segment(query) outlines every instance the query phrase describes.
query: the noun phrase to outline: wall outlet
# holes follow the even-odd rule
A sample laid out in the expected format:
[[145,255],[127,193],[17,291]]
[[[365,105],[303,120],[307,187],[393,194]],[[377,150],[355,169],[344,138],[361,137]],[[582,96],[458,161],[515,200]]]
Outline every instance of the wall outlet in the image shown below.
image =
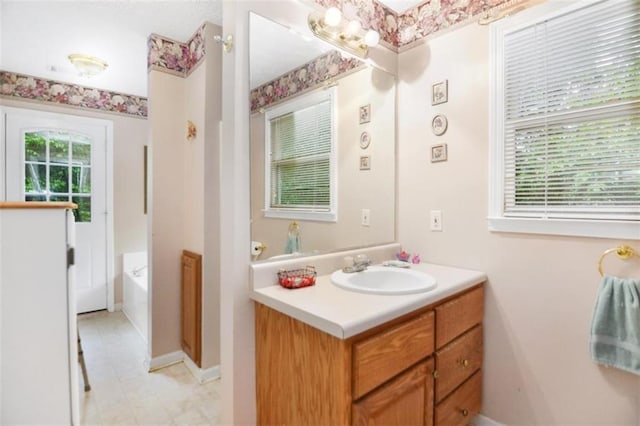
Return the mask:
[[364,226],[370,226],[370,209],[362,209],[361,214],[361,225]]
[[442,211],[438,210],[432,210],[430,213],[430,227],[431,231],[442,231],[443,227],[442,226]]

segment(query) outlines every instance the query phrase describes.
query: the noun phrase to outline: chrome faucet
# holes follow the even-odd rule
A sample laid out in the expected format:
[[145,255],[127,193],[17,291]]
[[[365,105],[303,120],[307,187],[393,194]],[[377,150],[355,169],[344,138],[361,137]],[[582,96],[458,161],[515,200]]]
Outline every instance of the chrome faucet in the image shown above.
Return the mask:
[[371,260],[365,254],[361,254],[356,256],[353,262],[353,266],[345,266],[342,270],[346,273],[350,273],[361,272],[367,269],[367,267],[371,265]]

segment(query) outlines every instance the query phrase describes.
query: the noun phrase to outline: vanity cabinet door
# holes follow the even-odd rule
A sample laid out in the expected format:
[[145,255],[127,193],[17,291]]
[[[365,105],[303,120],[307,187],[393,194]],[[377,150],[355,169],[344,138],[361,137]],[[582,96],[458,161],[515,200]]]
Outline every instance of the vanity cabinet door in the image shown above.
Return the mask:
[[353,426],[376,425],[401,426],[424,425],[433,426],[433,372],[434,364],[432,358],[420,363],[406,371],[353,404]]

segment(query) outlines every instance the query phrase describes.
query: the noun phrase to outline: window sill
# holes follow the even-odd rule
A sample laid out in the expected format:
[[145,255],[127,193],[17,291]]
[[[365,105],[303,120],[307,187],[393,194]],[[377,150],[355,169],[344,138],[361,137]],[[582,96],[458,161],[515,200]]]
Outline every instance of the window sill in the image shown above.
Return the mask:
[[337,222],[337,212],[318,212],[306,211],[284,210],[263,210],[264,218],[274,218],[296,220],[306,220],[328,222]]
[[640,239],[640,224],[636,221],[575,220],[563,219],[508,218],[498,217],[488,217],[489,231],[494,232],[505,232],[539,234],[585,237],[621,239]]

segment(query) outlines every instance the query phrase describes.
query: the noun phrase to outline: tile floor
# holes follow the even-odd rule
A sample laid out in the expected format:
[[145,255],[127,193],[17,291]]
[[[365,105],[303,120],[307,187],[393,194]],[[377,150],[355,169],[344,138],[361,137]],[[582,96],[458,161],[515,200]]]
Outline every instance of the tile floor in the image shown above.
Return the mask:
[[80,391],[80,425],[216,425],[218,421],[220,380],[199,384],[182,362],[153,372],[149,374],[143,364],[146,352],[146,344],[122,312],[111,313],[101,311],[78,316],[78,323],[91,390],[83,393],[82,373],[79,367]]

